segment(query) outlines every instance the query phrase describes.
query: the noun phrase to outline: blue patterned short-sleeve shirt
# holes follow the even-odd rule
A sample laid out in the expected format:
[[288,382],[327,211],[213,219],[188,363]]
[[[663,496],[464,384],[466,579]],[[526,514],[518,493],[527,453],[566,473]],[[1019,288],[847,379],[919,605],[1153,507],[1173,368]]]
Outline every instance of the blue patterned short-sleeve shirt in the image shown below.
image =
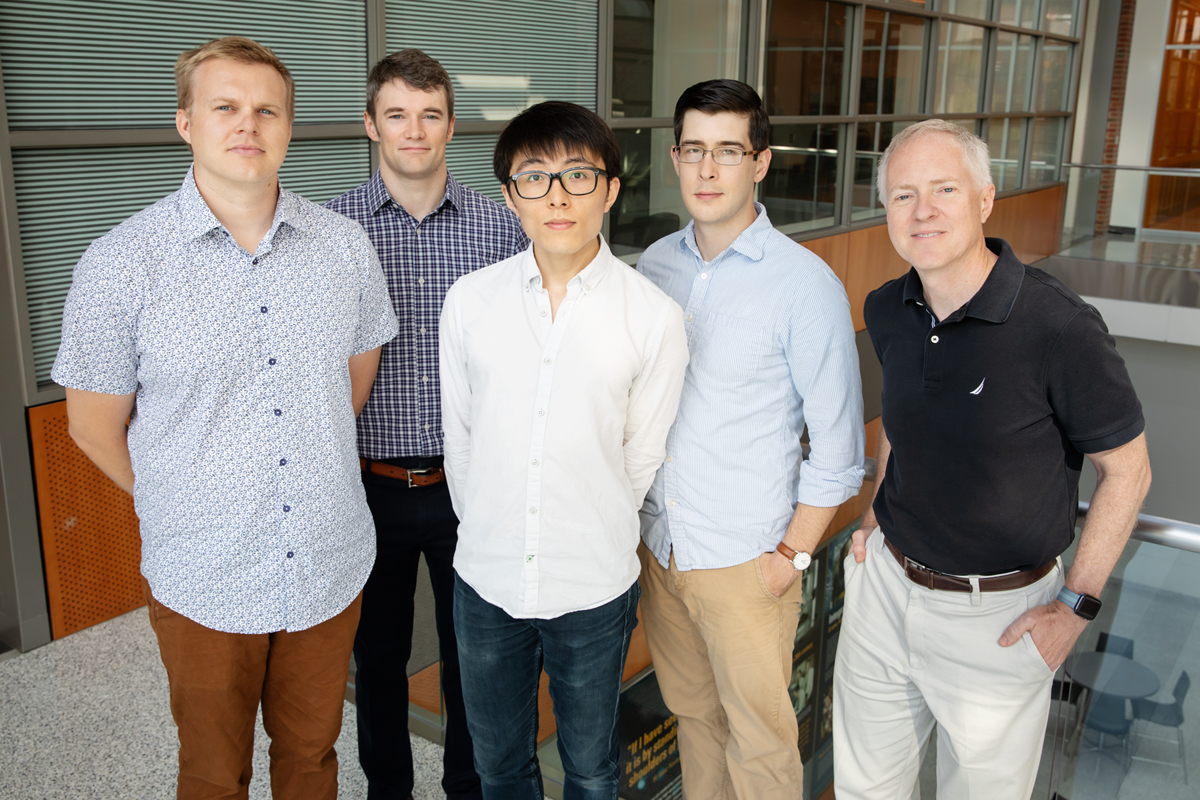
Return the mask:
[[281,188],[273,224],[254,254],[241,248],[206,206],[189,170],[181,189],[122,223],[91,245],[76,267],[64,312],[62,341],[51,377],[65,387],[111,394],[137,393],[128,438],[135,478],[134,499],[142,530],[142,570],[159,602],[207,627],[236,634],[308,629],[346,609],[364,585],[375,558],[375,534],[360,478],[347,359],[390,341],[398,331],[380,264],[361,226]]

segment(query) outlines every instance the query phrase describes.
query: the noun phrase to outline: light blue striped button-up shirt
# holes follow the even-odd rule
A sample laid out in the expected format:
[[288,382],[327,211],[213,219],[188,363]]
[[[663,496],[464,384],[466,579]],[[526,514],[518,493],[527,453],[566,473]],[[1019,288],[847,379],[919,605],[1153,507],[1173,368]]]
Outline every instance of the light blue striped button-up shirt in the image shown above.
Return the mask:
[[[863,478],[864,436],[859,366],[847,295],[840,281],[822,260],[775,229],[762,206],[757,204],[758,219],[709,265],[702,262],[692,225],[655,243],[642,256],[637,267],[683,307],[690,355],[680,408],[667,440],[667,461],[658,472],[641,511],[642,538],[664,568],[673,549],[679,570],[721,568],[740,564],[774,548],[783,537],[797,502],[818,507],[837,506],[859,492]],[[800,438],[807,422],[811,457],[802,461]]]

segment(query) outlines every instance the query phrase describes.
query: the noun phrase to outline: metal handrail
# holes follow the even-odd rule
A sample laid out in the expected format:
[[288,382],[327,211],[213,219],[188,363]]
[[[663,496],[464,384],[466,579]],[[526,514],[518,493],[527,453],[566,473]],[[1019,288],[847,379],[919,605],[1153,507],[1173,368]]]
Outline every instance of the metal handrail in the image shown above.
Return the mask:
[[1166,167],[1160,168],[1145,166],[1063,163],[1062,167],[1107,170],[1123,170],[1147,172],[1161,175],[1194,176],[1200,176],[1200,169],[1194,168],[1174,168]]
[[[1137,525],[1132,533],[1132,538],[1140,541],[1192,552],[1200,553],[1200,525],[1142,513],[1138,515]],[[873,481],[877,473],[877,464],[875,458],[866,458],[864,465],[864,481]],[[1090,506],[1089,501],[1079,501],[1077,520],[1085,519]]]

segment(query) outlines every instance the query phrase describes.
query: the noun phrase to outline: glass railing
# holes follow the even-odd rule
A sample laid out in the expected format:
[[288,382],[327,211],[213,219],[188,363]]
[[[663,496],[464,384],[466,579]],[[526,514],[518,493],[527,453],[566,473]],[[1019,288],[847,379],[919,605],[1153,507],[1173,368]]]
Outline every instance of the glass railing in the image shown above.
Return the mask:
[[[1143,515],[1104,591],[1102,611],[1088,627],[1054,680],[1052,705],[1034,798],[1053,800],[1092,800],[1112,798],[1194,799],[1200,791],[1199,776],[1188,773],[1188,742],[1200,743],[1200,693],[1189,693],[1191,678],[1200,674],[1200,526]],[[1075,547],[1062,556],[1069,569]],[[1081,504],[1081,520],[1086,513],[1087,503]]]
[[1153,266],[1200,269],[1200,169],[1168,169],[1111,165],[1065,164],[1063,172],[1067,185],[1060,255],[1075,258]]

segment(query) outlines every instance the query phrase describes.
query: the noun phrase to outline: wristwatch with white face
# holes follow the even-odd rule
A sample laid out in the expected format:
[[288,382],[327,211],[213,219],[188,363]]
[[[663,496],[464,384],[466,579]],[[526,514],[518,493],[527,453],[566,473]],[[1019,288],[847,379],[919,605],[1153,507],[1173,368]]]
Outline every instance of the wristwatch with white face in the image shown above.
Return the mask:
[[796,571],[802,571],[806,569],[810,566],[812,559],[811,555],[806,552],[798,552],[781,541],[777,546],[776,551],[778,552],[790,561]]

